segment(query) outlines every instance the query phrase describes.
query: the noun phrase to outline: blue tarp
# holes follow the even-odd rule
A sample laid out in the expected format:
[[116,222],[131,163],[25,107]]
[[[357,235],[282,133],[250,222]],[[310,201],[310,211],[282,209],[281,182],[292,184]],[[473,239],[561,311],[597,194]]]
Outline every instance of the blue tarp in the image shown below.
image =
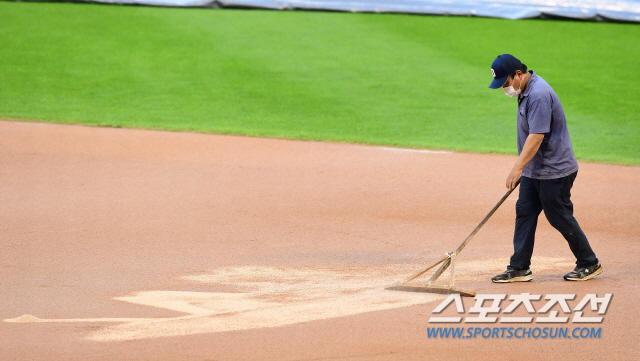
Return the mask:
[[129,4],[184,7],[239,7],[284,10],[323,10],[353,12],[397,13],[428,14],[490,17],[512,19],[558,17],[600,21],[611,21],[640,22],[640,0],[565,0],[504,0],[500,1],[490,0],[462,1],[393,0],[232,0],[82,0],[80,1],[119,4]]

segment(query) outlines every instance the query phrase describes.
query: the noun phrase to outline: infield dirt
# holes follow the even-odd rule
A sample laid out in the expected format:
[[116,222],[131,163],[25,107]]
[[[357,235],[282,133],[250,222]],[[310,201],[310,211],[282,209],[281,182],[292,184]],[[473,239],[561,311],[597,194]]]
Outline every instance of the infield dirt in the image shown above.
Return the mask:
[[[510,255],[517,194],[512,195],[457,258],[457,284],[481,293],[533,294],[614,294],[598,339],[427,339],[430,313],[445,296],[383,290],[389,285],[457,247],[506,190],[503,183],[516,157],[410,150],[380,147],[183,133],[0,121],[0,282],[2,302],[0,318],[0,360],[100,360],[105,359],[166,360],[413,360],[436,359],[518,360],[537,359],[633,359],[637,356],[640,230],[640,168],[582,162],[572,193],[576,216],[603,265],[605,273],[588,282],[565,282],[561,276],[573,268],[574,259],[564,239],[541,215],[532,267],[533,283],[492,285],[489,277],[504,270]],[[473,306],[473,299],[465,299],[465,307]]]

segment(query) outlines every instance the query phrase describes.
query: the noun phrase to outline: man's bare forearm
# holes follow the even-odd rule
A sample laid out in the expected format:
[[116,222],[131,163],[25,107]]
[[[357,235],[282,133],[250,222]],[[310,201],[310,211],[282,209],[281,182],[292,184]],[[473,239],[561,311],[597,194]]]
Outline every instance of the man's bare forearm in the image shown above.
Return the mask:
[[506,186],[509,190],[515,188],[517,180],[520,178],[523,169],[526,164],[534,157],[538,150],[544,138],[544,134],[529,134],[526,140],[522,150],[516,162],[507,179]]
[[523,149],[514,166],[514,167],[519,169],[523,169],[530,160],[534,157],[538,150],[544,138],[544,134],[530,134],[527,138],[523,147]]

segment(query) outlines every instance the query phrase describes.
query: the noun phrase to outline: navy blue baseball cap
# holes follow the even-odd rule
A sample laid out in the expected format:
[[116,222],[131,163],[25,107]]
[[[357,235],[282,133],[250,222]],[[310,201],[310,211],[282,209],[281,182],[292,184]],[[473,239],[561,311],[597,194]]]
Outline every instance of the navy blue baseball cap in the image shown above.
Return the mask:
[[500,88],[504,85],[508,78],[508,76],[517,70],[521,69],[522,62],[510,54],[502,54],[497,57],[493,62],[491,66],[491,71],[494,78],[489,87],[489,88],[494,89]]

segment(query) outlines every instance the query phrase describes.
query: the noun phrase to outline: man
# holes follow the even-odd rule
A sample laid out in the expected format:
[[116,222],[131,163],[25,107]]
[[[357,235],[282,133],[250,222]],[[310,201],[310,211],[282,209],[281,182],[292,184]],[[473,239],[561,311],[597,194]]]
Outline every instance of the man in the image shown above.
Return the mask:
[[563,235],[577,260],[575,269],[563,277],[567,281],[582,281],[590,279],[602,273],[602,268],[586,237],[573,216],[573,205],[570,199],[570,192],[578,170],[578,164],[574,155],[562,106],[556,94],[548,83],[510,54],[504,54],[497,57],[492,64],[491,71],[494,78],[489,87],[493,89],[502,88],[506,96],[517,97],[518,105],[517,123],[519,156],[507,178],[506,187],[513,190],[521,179],[519,197],[516,206],[516,222],[514,236],[514,253],[505,272],[492,278],[492,282],[516,282],[529,281],[533,279],[530,267],[535,238],[535,233],[539,214],[543,210],[550,224]]

